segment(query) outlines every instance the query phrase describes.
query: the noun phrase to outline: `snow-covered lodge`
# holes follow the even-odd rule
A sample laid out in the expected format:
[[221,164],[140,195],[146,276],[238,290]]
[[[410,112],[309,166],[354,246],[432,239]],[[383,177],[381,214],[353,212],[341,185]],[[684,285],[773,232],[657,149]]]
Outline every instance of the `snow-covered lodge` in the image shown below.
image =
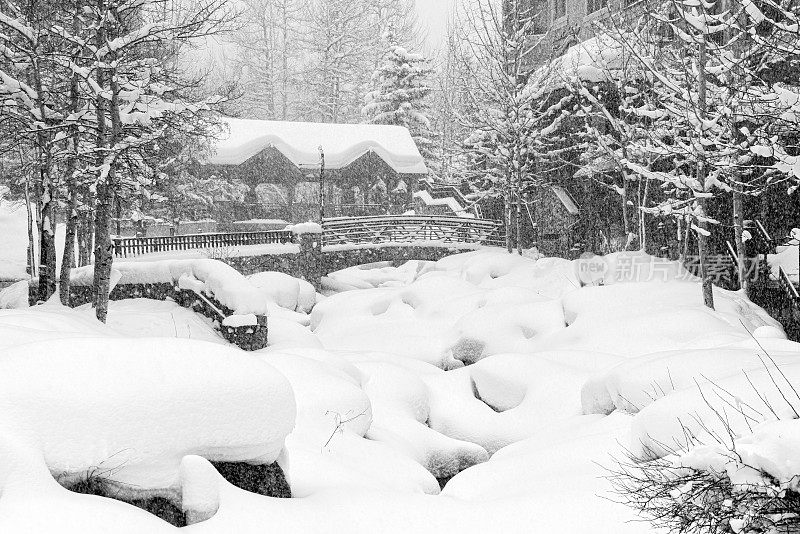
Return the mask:
[[281,219],[287,221],[316,220],[320,215],[320,183],[324,189],[324,217],[372,215],[403,212],[410,208],[419,180],[427,175],[426,165],[408,130],[402,127],[381,125],[309,123],[252,120],[225,118],[226,131],[216,145],[213,153],[203,167],[203,174],[240,180],[250,188],[244,213],[231,214],[236,219]]

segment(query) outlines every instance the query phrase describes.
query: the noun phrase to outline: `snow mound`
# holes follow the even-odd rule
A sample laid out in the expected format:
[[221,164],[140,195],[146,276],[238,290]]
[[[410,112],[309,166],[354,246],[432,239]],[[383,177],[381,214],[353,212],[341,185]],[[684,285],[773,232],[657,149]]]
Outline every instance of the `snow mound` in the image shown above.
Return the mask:
[[382,363],[364,363],[357,365],[368,377],[365,387],[373,406],[373,422],[367,435],[369,439],[388,444],[423,466],[438,479],[448,479],[465,469],[488,460],[488,452],[480,445],[448,437],[429,428],[426,424],[430,411],[428,389],[424,382],[412,373],[394,365]]
[[80,337],[107,337],[117,335],[114,330],[98,322],[94,317],[80,314],[69,308],[64,307],[59,304],[47,304],[34,307],[16,310],[0,310],[0,350],[38,341],[66,339]]
[[[551,295],[553,286],[549,265],[538,270],[536,261],[493,251],[479,251],[446,258],[435,264],[406,264],[392,275],[387,267],[379,267],[377,273],[366,269],[351,269],[336,273],[337,278],[355,287],[358,282],[372,289],[356,289],[332,295],[315,307],[311,315],[311,326],[323,345],[332,350],[370,350],[378,352],[392,352],[447,368],[459,367],[493,354],[537,349],[539,341],[551,333],[566,328],[560,301],[534,288],[549,287]],[[516,286],[517,280],[525,282],[526,286]]]
[[507,302],[500,304],[482,306],[460,318],[455,324],[453,333],[459,339],[452,346],[453,356],[466,364],[472,364],[489,355],[507,352],[520,352],[535,347],[535,338],[539,335],[556,331],[565,328],[563,312],[560,302],[553,300],[534,299],[523,304],[514,304]]
[[800,361],[796,352],[777,356],[788,358],[782,362],[776,358],[780,372],[769,362],[762,368],[733,372],[728,376],[717,380],[700,382],[698,386],[677,391],[656,400],[639,411],[632,420],[630,434],[630,449],[633,454],[642,457],[661,457],[687,447],[687,436],[694,436],[702,443],[716,443],[719,436],[729,436],[727,426],[735,436],[747,435],[757,423],[778,419],[793,419],[800,410],[800,401],[791,387],[800,380]]
[[293,311],[309,313],[316,303],[316,290],[310,283],[283,273],[273,272],[262,272],[246,277],[250,284],[269,296],[277,305]]
[[22,280],[0,290],[0,309],[17,309],[29,307],[29,284],[27,280]]
[[[628,360],[589,380],[581,390],[583,412],[607,414],[615,410],[636,413],[651,403],[676,391],[697,387],[697,385],[709,381],[715,382],[728,377],[746,372],[763,371],[769,360],[752,349],[710,348],[701,350],[671,351],[656,353]],[[800,360],[787,355],[780,358],[776,361],[789,363]]]
[[67,343],[44,341],[4,349],[0,354],[0,426],[2,433],[12,435],[42,453],[50,470],[58,476],[82,478],[88,471],[101,470],[108,479],[145,489],[174,486],[182,456],[195,453],[211,460],[273,463],[278,456],[295,421],[295,399],[288,381],[276,369],[236,349],[192,340],[97,338],[73,338]]
[[268,349],[255,353],[264,360],[284,372],[296,393],[298,407],[297,426],[286,442],[288,463],[287,476],[291,484],[293,497],[305,497],[328,489],[346,487],[366,487],[383,491],[388,490],[431,494],[438,493],[439,487],[432,475],[412,457],[380,442],[364,438],[371,430],[375,421],[372,399],[363,388],[364,376],[360,370],[339,356],[323,350],[305,349]]
[[565,351],[528,354],[504,354],[490,356],[469,367],[422,376],[430,395],[429,425],[433,429],[452,438],[479,444],[491,454],[507,445],[534,435],[545,425],[569,417],[581,415],[579,388],[593,372],[597,372],[597,366],[618,361],[612,357],[595,358],[593,354]]

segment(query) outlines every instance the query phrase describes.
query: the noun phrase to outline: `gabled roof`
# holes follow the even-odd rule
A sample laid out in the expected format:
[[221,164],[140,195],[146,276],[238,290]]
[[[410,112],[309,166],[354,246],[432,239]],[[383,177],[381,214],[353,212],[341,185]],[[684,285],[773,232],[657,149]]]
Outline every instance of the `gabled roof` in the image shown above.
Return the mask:
[[423,159],[408,130],[402,126],[314,123],[236,119],[224,117],[222,121],[228,129],[217,143],[215,153],[207,163],[222,165],[239,165],[272,145],[297,166],[302,169],[319,167],[320,161],[319,146],[324,149],[326,168],[334,170],[343,168],[370,151],[382,158],[397,173],[426,174],[427,170]]

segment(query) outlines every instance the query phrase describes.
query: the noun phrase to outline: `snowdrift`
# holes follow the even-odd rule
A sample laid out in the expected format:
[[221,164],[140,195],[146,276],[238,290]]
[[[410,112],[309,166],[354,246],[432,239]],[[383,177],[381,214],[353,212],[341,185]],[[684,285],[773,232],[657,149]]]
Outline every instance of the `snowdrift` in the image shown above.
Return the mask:
[[193,453],[213,460],[271,464],[276,460],[295,421],[295,399],[288,381],[272,367],[235,349],[193,340],[96,338],[70,338],[68,342],[44,341],[6,348],[0,354],[0,425],[3,435],[10,435],[41,453],[50,471],[60,477],[80,478],[95,470],[117,482],[143,489],[170,487],[176,483],[181,457]]
[[[181,488],[185,513],[199,522],[186,528],[196,532],[262,532],[265,524],[285,532],[529,532],[531,527],[553,532],[614,534],[653,532],[626,508],[597,497],[609,494],[602,467],[626,447],[644,459],[668,455],[684,441],[687,430],[699,437],[724,431],[714,410],[738,405],[748,417],[731,417],[731,428],[752,463],[789,484],[797,449],[791,410],[776,388],[776,366],[794,384],[800,379],[800,345],[786,340],[778,324],[740,294],[716,289],[717,312],[705,309],[698,283],[676,264],[637,254],[602,257],[604,268],[587,281],[579,262],[482,250],[430,262],[410,262],[397,268],[383,264],[331,273],[326,298],[317,297],[304,283],[275,274],[255,275],[243,285],[270,302],[270,346],[247,356],[217,338],[213,344],[195,340],[212,333],[209,326],[166,303],[138,300],[113,302],[108,326],[93,322],[90,311],[49,306],[0,312],[0,530],[53,532],[73,524],[83,532],[173,530],[142,511],[117,502],[69,493],[55,483],[50,472],[71,473],[127,455],[115,477],[142,485],[167,484]],[[273,499],[246,492],[227,483],[204,458],[236,458],[254,462],[280,461],[297,499]],[[120,272],[120,278],[176,281],[188,273],[214,291],[226,287],[227,275],[208,266],[173,263],[153,273]],[[697,465],[726,465],[711,444],[695,453]]]

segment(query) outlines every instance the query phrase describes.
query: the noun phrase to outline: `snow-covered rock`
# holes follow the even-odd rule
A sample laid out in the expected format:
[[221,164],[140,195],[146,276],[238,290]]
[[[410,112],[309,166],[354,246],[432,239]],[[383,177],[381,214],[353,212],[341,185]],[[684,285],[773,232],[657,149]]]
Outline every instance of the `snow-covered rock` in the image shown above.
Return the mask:
[[283,273],[273,272],[262,272],[246,277],[250,284],[269,296],[276,304],[289,310],[307,313],[311,311],[316,302],[316,289],[308,282]]
[[216,461],[244,461],[267,464],[276,461],[295,422],[295,399],[287,379],[272,367],[236,349],[192,340],[99,338],[70,338],[68,342],[44,341],[6,348],[0,352],[0,426],[2,433],[12,435],[43,455],[50,471],[63,477],[80,479],[96,469],[116,482],[143,488],[165,488],[175,485],[182,456],[193,453]]
[[[167,283],[174,284],[182,288],[204,293],[214,298],[238,315],[269,315],[270,308],[274,306],[274,298],[288,285],[298,286],[299,282],[289,282],[285,277],[271,277],[271,281],[279,286],[268,288],[258,286],[250,282],[235,269],[220,261],[209,259],[174,259],[157,261],[115,262],[111,271],[117,284],[144,284]],[[71,283],[78,285],[91,285],[93,278],[93,265],[71,270]]]

